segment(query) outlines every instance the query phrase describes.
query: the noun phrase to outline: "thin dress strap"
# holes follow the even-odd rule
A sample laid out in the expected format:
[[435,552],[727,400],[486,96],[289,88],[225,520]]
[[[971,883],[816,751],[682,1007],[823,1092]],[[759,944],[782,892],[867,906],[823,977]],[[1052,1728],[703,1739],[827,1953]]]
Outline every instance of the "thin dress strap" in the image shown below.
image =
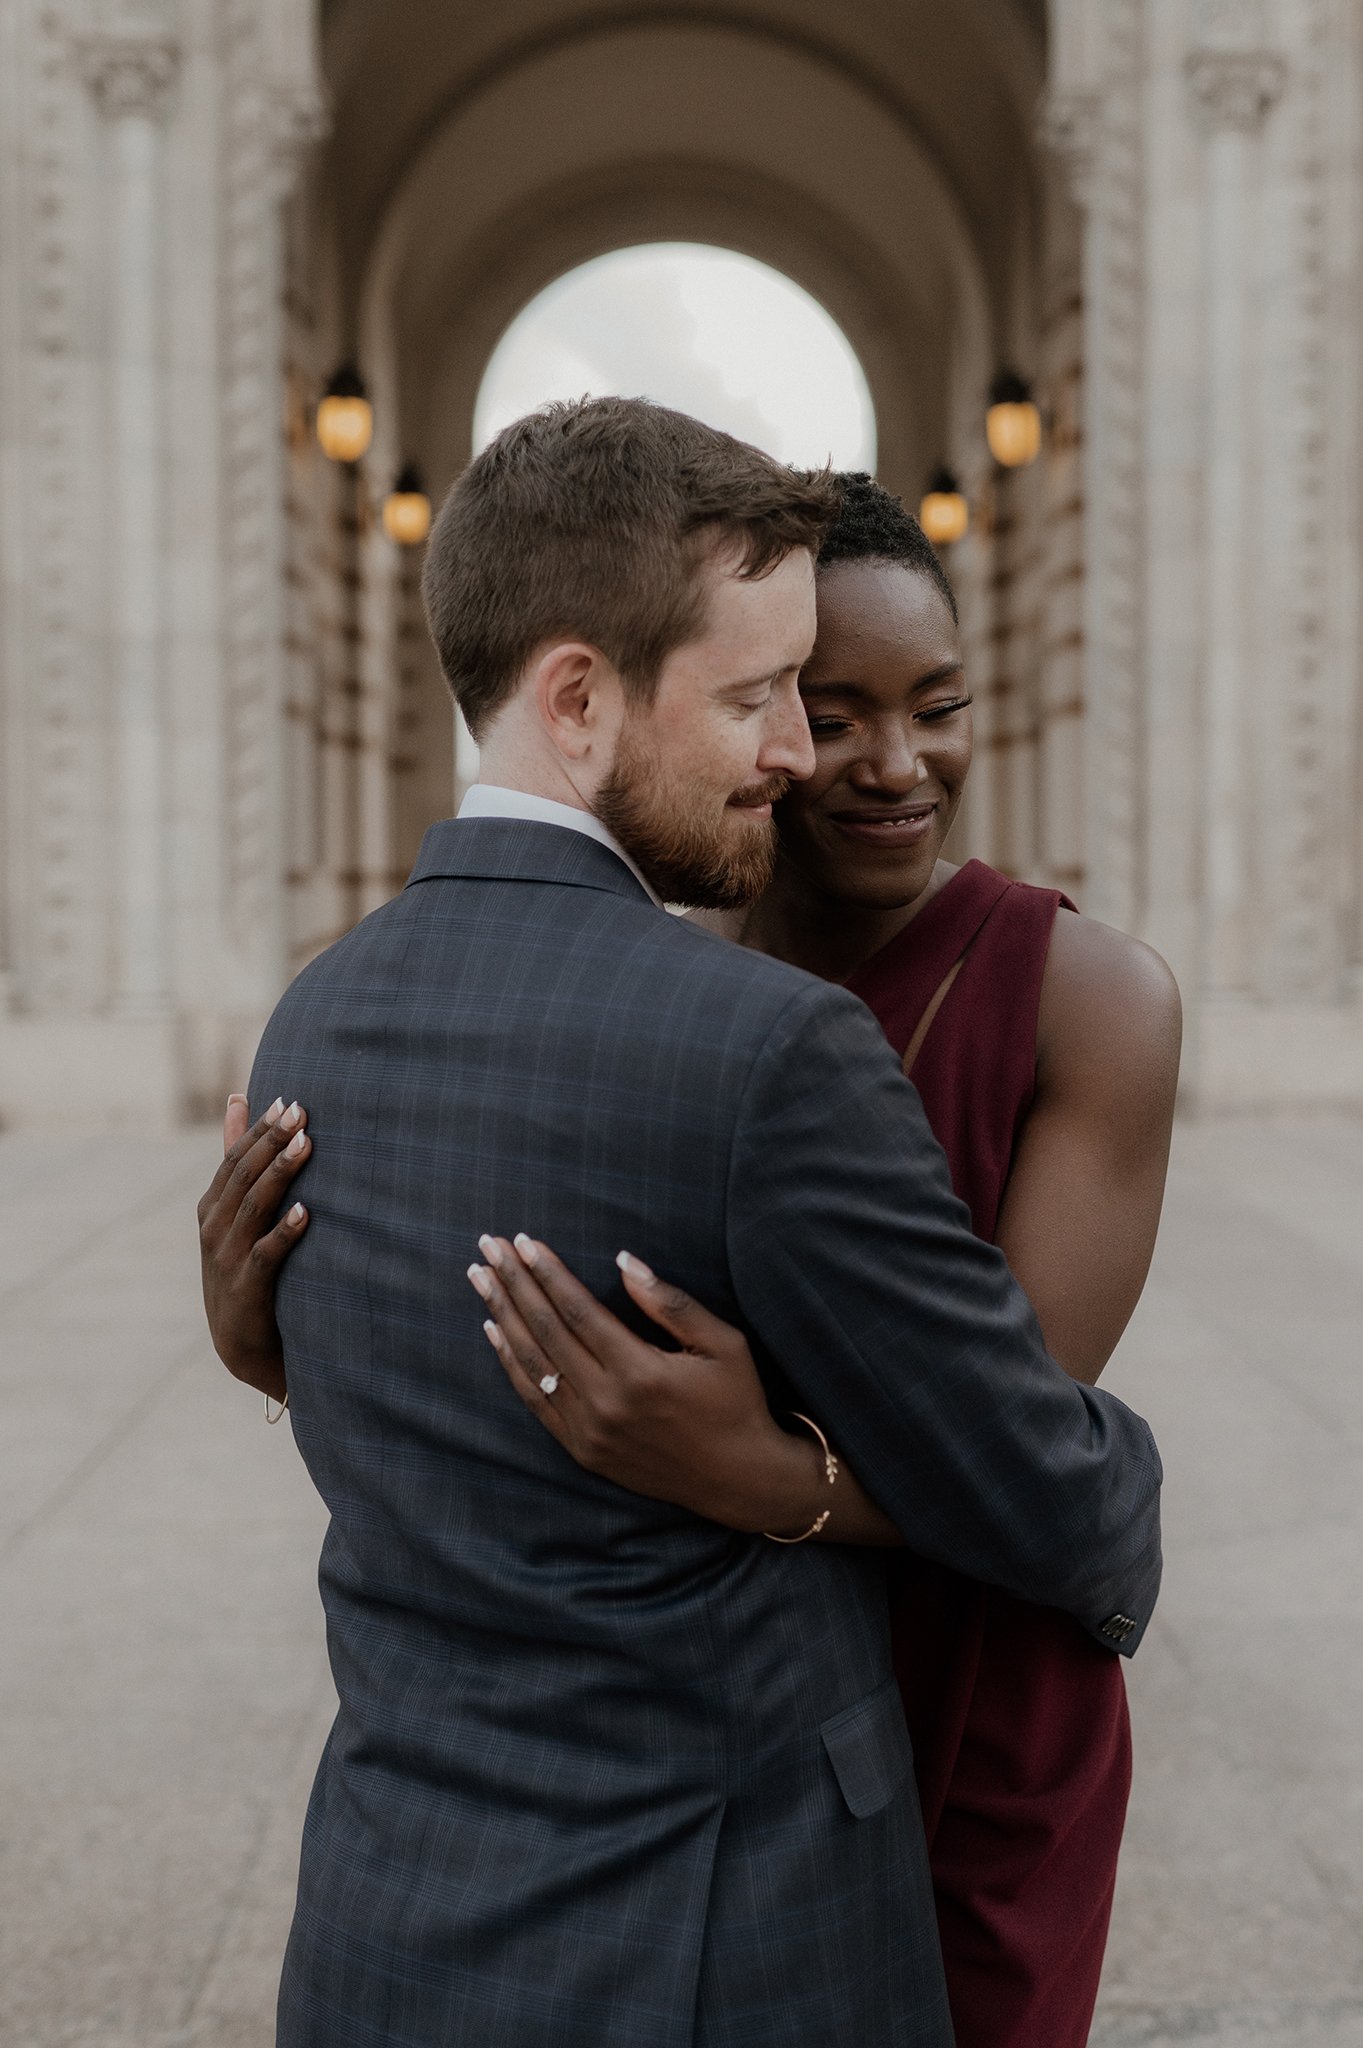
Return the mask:
[[872,1009],[893,1047],[902,1059],[928,1007],[1011,885],[1006,877],[976,859],[964,864],[899,933],[849,977],[846,986]]
[[976,1234],[993,1241],[1016,1139],[1035,1089],[1037,1017],[1050,938],[1058,908],[1074,909],[1061,893],[1011,881],[978,861],[964,866],[904,929],[847,983],[873,1010],[896,1051],[910,1069],[929,1121],[947,1155],[954,1186],[968,1206]]

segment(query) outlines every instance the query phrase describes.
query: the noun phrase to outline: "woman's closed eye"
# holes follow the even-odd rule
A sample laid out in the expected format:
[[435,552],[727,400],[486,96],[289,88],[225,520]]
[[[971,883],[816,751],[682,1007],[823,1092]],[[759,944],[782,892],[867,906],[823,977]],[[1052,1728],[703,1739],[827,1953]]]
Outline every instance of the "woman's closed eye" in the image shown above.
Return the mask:
[[918,721],[933,723],[940,722],[970,707],[974,699],[967,694],[949,700],[928,705],[916,711],[914,715]]

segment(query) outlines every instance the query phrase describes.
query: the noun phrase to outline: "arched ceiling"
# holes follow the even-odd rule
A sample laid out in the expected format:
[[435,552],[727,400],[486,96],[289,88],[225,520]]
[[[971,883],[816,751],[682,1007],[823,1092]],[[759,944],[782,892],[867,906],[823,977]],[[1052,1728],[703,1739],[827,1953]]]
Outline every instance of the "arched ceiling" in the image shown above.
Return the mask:
[[916,487],[923,468],[942,452],[941,423],[953,413],[952,376],[969,375],[981,403],[991,349],[989,309],[967,223],[931,154],[879,99],[797,47],[725,27],[632,25],[548,47],[498,76],[430,134],[394,190],[365,274],[360,331],[363,360],[408,440],[439,478],[464,462],[477,378],[502,328],[543,284],[588,257],[635,240],[711,240],[741,249],[785,270],[829,306],[862,358],[875,399],[884,472]]
[[[844,75],[848,83],[909,131],[939,166],[957,199],[987,274],[1006,272],[1019,209],[1030,205],[1029,181],[1018,172],[1032,160],[1032,124],[1046,69],[1040,0],[805,0],[608,0],[581,6],[566,0],[500,0],[486,7],[453,7],[448,0],[404,0],[401,9],[374,6],[373,0],[329,0],[323,10],[323,64],[335,112],[335,139],[327,172],[346,231],[342,256],[349,290],[356,296],[368,250],[409,164],[435,132],[508,75],[553,51],[623,29],[723,28],[762,38]],[[817,127],[802,138],[810,151],[824,146]]]

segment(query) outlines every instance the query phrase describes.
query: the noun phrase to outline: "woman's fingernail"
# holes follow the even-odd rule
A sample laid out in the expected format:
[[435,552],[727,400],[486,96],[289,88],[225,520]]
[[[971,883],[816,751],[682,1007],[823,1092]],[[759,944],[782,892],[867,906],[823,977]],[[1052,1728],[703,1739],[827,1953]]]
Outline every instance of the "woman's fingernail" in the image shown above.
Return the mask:
[[501,1331],[493,1320],[486,1320],[483,1325],[484,1332],[490,1342],[494,1347],[500,1351],[503,1341]]
[[296,1202],[289,1211],[286,1220],[291,1224],[296,1226],[304,1220],[306,1213],[302,1202]]
[[656,1283],[656,1276],[647,1265],[626,1251],[621,1251],[617,1256],[617,1265],[621,1271],[645,1285],[652,1285]]
[[282,1097],[276,1099],[264,1115],[264,1121],[272,1126],[284,1112],[284,1105]]
[[239,1092],[234,1091],[230,1093],[226,1103],[229,1108],[238,1103],[245,1104],[247,1100],[245,1096]]
[[300,1104],[295,1100],[279,1119],[280,1128],[286,1131],[294,1129],[300,1121],[302,1113]]
[[513,1240],[515,1248],[527,1266],[533,1266],[537,1263],[538,1253],[534,1244],[525,1233],[518,1233]]
[[467,1275],[476,1290],[485,1298],[489,1298],[491,1293],[491,1286],[489,1277],[485,1268],[475,1263],[467,1269]]
[[500,1266],[502,1258],[500,1247],[490,1235],[484,1234],[478,1239],[479,1247],[490,1264],[495,1268]]
[[285,1149],[283,1156],[287,1159],[298,1156],[304,1148],[306,1141],[306,1134],[300,1130],[291,1140]]

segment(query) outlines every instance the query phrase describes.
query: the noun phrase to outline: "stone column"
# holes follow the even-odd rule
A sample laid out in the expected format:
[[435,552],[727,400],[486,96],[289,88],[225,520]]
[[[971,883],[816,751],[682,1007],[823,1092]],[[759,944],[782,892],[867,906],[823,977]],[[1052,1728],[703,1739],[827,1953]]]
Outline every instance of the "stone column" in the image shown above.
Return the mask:
[[1231,40],[1221,25],[1233,10],[1210,10],[1217,34],[1188,55],[1186,73],[1194,108],[1206,131],[1205,286],[1203,377],[1205,431],[1204,476],[1203,614],[1206,980],[1209,992],[1241,991],[1250,980],[1250,786],[1247,728],[1257,694],[1252,686],[1257,664],[1253,612],[1260,557],[1251,512],[1254,393],[1246,340],[1252,329],[1248,200],[1253,184],[1255,136],[1284,83],[1285,65],[1277,53]]
[[168,990],[165,842],[165,745],[161,666],[164,614],[163,585],[161,296],[159,279],[161,126],[178,67],[179,49],[169,36],[152,32],[113,32],[81,44],[82,69],[109,127],[109,374],[110,486],[107,510],[110,621],[114,659],[116,870],[117,939],[113,990],[115,1011],[130,1018],[155,1015],[165,1006]]
[[1108,923],[1139,932],[1146,916],[1145,835],[1146,828],[1144,659],[1145,335],[1145,173],[1144,104],[1148,63],[1146,0],[1055,0],[1052,9],[1052,79],[1042,111],[1042,133],[1082,219],[1080,265],[1083,347],[1083,391],[1075,469],[1083,500],[1083,578],[1077,630],[1082,640],[1082,797],[1083,909]]

